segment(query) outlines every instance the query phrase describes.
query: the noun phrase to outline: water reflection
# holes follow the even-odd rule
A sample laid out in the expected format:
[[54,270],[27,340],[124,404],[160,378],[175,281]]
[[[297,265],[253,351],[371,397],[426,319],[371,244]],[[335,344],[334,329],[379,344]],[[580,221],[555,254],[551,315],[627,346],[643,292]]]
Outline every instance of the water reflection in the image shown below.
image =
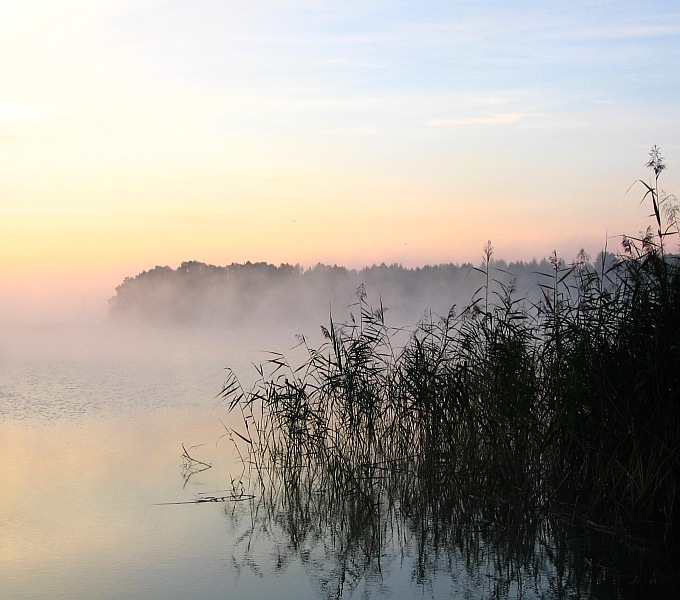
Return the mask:
[[[284,468],[252,465],[227,458],[233,448],[214,409],[214,396],[223,378],[223,361],[210,343],[177,343],[176,348],[152,339],[133,357],[121,342],[118,357],[110,356],[111,339],[104,338],[105,353],[55,341],[53,351],[21,355],[14,345],[0,348],[0,596],[10,600],[29,598],[73,599],[177,599],[365,597],[526,597],[674,597],[678,587],[673,562],[634,539],[622,540],[609,532],[569,524],[571,518],[561,514],[512,513],[502,502],[462,490],[456,481],[417,463],[377,463],[352,469],[328,462],[323,468],[301,453]],[[210,469],[183,474],[182,442],[193,460],[213,465]]]
[[340,486],[330,475],[308,465],[260,468],[249,473],[249,503],[224,508],[233,541],[232,569],[237,577],[265,577],[301,568],[319,598],[367,597],[436,598],[585,598],[678,597],[677,561],[641,541],[583,523],[574,523],[568,514],[491,506],[482,499],[462,496],[460,488],[435,486],[436,474],[417,476],[417,464],[386,465],[377,473],[354,473],[352,477],[343,477]]
[[[234,335],[216,340],[214,336],[140,335],[139,343],[129,333],[98,329],[94,331],[20,331],[0,346],[0,596],[4,600],[44,599],[57,600],[89,600],[93,598],[181,600],[271,597],[272,587],[298,591],[299,575],[284,584],[280,579],[238,586],[229,567],[233,547],[220,526],[224,502],[193,503],[194,498],[224,497],[241,465],[227,460],[227,442],[216,442],[224,430],[215,410],[215,393],[223,379],[224,354],[229,350],[234,360],[250,362],[253,347],[238,345]],[[214,467],[182,478],[182,442],[193,458]],[[188,502],[183,505],[158,506],[169,502]]]
[[[91,419],[86,424],[63,422],[50,424],[5,422],[0,425],[0,454],[4,457],[0,467],[0,597],[4,599],[43,598],[135,598],[186,597],[161,594],[163,589],[181,585],[181,578],[191,580],[196,561],[202,558],[193,551],[198,542],[188,537],[186,532],[193,530],[206,541],[206,514],[186,512],[177,516],[154,504],[165,499],[181,499],[190,495],[189,491],[183,494],[178,474],[179,454],[178,439],[204,439],[212,433],[204,425],[185,411],[158,411],[96,421]],[[206,421],[205,412],[199,418]],[[178,568],[180,558],[184,564]]]

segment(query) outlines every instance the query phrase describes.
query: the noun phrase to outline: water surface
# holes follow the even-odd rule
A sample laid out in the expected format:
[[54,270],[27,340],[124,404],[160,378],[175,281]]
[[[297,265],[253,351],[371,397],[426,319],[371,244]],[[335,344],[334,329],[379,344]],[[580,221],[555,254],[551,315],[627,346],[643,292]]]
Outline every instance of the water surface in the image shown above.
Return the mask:
[[[0,354],[0,599],[110,599],[389,597],[413,598],[484,597],[521,598],[627,597],[627,586],[616,582],[610,566],[596,564],[607,552],[587,550],[580,564],[572,552],[578,536],[591,540],[584,532],[572,532],[568,541],[538,523],[539,536],[527,535],[529,522],[494,528],[485,523],[464,525],[429,514],[399,516],[399,505],[384,497],[368,519],[360,502],[349,512],[300,481],[263,487],[247,478],[225,428],[243,426],[215,397],[225,378],[224,366],[233,366],[247,385],[253,362],[267,357],[259,350],[288,348],[296,342],[290,332],[271,340],[230,332],[151,331],[53,328],[12,332]],[[182,447],[213,468],[192,474],[183,468]],[[238,501],[193,503],[198,499],[228,498],[242,493]]]

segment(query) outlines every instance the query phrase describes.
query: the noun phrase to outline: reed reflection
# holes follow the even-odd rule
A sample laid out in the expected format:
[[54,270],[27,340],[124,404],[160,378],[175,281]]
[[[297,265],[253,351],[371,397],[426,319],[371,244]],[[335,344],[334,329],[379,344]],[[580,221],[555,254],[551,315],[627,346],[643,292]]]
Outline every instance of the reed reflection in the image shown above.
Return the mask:
[[661,557],[639,539],[626,538],[615,532],[572,522],[570,515],[550,511],[540,506],[528,507],[506,506],[500,511],[489,498],[472,497],[456,486],[432,485],[445,477],[425,456],[383,465],[359,465],[339,473],[334,466],[313,461],[305,465],[298,456],[288,462],[251,465],[246,503],[231,503],[225,510],[233,529],[239,533],[233,547],[231,565],[237,573],[248,571],[264,578],[271,572],[294,571],[300,567],[322,598],[341,598],[364,594],[371,597],[434,597],[556,598],[591,597],[596,598],[673,597],[678,583],[673,573],[659,569]]

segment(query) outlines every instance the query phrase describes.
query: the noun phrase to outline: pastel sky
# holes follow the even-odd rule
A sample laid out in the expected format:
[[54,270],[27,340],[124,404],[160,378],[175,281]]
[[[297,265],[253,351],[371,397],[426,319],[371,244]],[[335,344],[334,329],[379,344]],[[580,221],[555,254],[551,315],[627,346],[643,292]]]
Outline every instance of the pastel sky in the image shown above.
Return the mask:
[[483,244],[490,238],[499,257],[522,260],[557,253],[570,260],[582,246],[595,255],[607,242],[615,249],[618,233],[635,233],[648,224],[648,208],[640,205],[641,189],[626,190],[635,179],[648,177],[644,165],[651,145],[659,145],[669,165],[661,183],[668,192],[680,192],[680,4],[676,1],[403,1],[63,0],[3,2],[0,11],[0,321],[72,319],[83,311],[103,317],[107,301],[123,278],[149,268],[195,260],[219,264],[250,261],[312,265],[319,261],[357,267],[384,262],[412,266],[445,262],[479,261]]

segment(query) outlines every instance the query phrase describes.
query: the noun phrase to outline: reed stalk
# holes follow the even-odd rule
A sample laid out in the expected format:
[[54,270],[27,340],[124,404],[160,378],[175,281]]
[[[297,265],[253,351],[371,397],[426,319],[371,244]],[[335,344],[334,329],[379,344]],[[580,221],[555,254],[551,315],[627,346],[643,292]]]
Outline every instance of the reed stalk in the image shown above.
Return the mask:
[[494,279],[491,242],[484,246],[483,283],[468,307],[441,317],[430,315],[411,330],[403,345],[404,329],[388,327],[383,306],[373,309],[362,285],[348,322],[323,328],[324,342],[318,349],[305,345],[308,360],[293,369],[279,353],[259,367],[259,383],[246,392],[232,376],[221,392],[230,409],[240,411],[245,427],[236,433],[245,446],[248,461],[261,470],[287,471],[360,514],[387,501],[407,514],[482,523],[507,522],[541,512],[558,511],[580,521],[625,529],[644,522],[658,524],[666,542],[672,545],[679,524],[680,436],[680,268],[677,257],[667,251],[670,237],[678,232],[676,200],[660,193],[657,180],[666,166],[656,146],[647,165],[655,175],[642,200],[650,199],[657,232],[623,237],[621,254],[612,266],[592,265],[584,251],[568,266],[553,253],[551,280],[542,286],[542,300],[534,304],[516,296],[514,286]]

